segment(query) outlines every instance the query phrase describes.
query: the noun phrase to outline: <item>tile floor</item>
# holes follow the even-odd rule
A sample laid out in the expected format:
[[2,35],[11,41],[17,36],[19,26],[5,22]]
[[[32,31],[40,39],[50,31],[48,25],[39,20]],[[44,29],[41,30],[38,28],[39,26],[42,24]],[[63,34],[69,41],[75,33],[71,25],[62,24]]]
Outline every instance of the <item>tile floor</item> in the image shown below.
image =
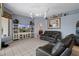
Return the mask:
[[[42,45],[48,44],[48,42],[43,40],[32,38],[33,39],[28,39],[18,40],[11,43],[8,47],[1,50],[0,51],[0,56],[36,56],[36,48],[40,47],[38,46],[44,46]],[[74,46],[72,50],[74,50],[72,52],[72,56],[79,56],[79,46]]]
[[26,39],[14,41],[14,42],[10,44],[10,46],[1,50],[0,51],[0,56],[35,56],[36,54],[36,48],[39,48],[37,47],[42,46],[48,43],[49,42],[38,39],[33,39],[35,38],[31,39]]

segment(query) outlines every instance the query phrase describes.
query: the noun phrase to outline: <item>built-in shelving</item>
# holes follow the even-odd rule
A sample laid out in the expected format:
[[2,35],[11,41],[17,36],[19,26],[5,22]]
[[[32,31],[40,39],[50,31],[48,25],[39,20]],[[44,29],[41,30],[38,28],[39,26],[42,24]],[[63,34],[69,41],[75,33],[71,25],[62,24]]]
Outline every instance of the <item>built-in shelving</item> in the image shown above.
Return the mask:
[[29,28],[25,27],[19,27],[19,23],[18,19],[14,19],[16,20],[13,20],[13,40],[21,39],[32,38],[34,37],[34,32],[33,25],[32,24],[28,25],[31,26]]
[[14,20],[13,21],[13,28],[12,26],[13,30],[13,40],[19,39],[18,38],[18,31],[19,33],[18,28],[18,20],[16,19]]

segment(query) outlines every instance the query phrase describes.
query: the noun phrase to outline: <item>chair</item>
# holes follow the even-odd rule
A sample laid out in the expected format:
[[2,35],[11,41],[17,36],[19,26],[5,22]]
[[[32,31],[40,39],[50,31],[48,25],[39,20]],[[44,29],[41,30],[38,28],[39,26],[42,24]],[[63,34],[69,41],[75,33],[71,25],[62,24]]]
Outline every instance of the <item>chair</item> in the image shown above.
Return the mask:
[[69,35],[65,37],[65,38],[58,42],[54,45],[48,44],[44,46],[42,46],[36,49],[36,56],[70,56],[72,52],[72,48],[74,43],[75,36],[72,34]]

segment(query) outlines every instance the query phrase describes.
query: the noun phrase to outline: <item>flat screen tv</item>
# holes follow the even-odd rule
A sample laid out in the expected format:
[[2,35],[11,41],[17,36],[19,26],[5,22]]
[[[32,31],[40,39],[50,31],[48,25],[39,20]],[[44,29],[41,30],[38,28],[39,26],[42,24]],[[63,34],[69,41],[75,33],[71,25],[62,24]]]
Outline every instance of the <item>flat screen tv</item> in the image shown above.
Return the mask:
[[19,24],[19,26],[18,27],[20,32],[30,32],[31,28],[32,27],[28,24]]

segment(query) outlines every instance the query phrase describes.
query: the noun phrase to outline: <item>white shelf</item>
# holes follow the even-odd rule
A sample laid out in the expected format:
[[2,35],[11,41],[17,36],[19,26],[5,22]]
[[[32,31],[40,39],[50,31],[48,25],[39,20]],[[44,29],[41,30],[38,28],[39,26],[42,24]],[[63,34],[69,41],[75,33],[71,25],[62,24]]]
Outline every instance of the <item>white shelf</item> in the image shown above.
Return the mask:
[[13,24],[13,40],[19,39],[18,34],[19,30],[18,32],[18,24]]
[[20,33],[15,33],[13,36],[14,41],[16,39],[22,39],[31,38],[32,36],[31,32],[24,32]]

